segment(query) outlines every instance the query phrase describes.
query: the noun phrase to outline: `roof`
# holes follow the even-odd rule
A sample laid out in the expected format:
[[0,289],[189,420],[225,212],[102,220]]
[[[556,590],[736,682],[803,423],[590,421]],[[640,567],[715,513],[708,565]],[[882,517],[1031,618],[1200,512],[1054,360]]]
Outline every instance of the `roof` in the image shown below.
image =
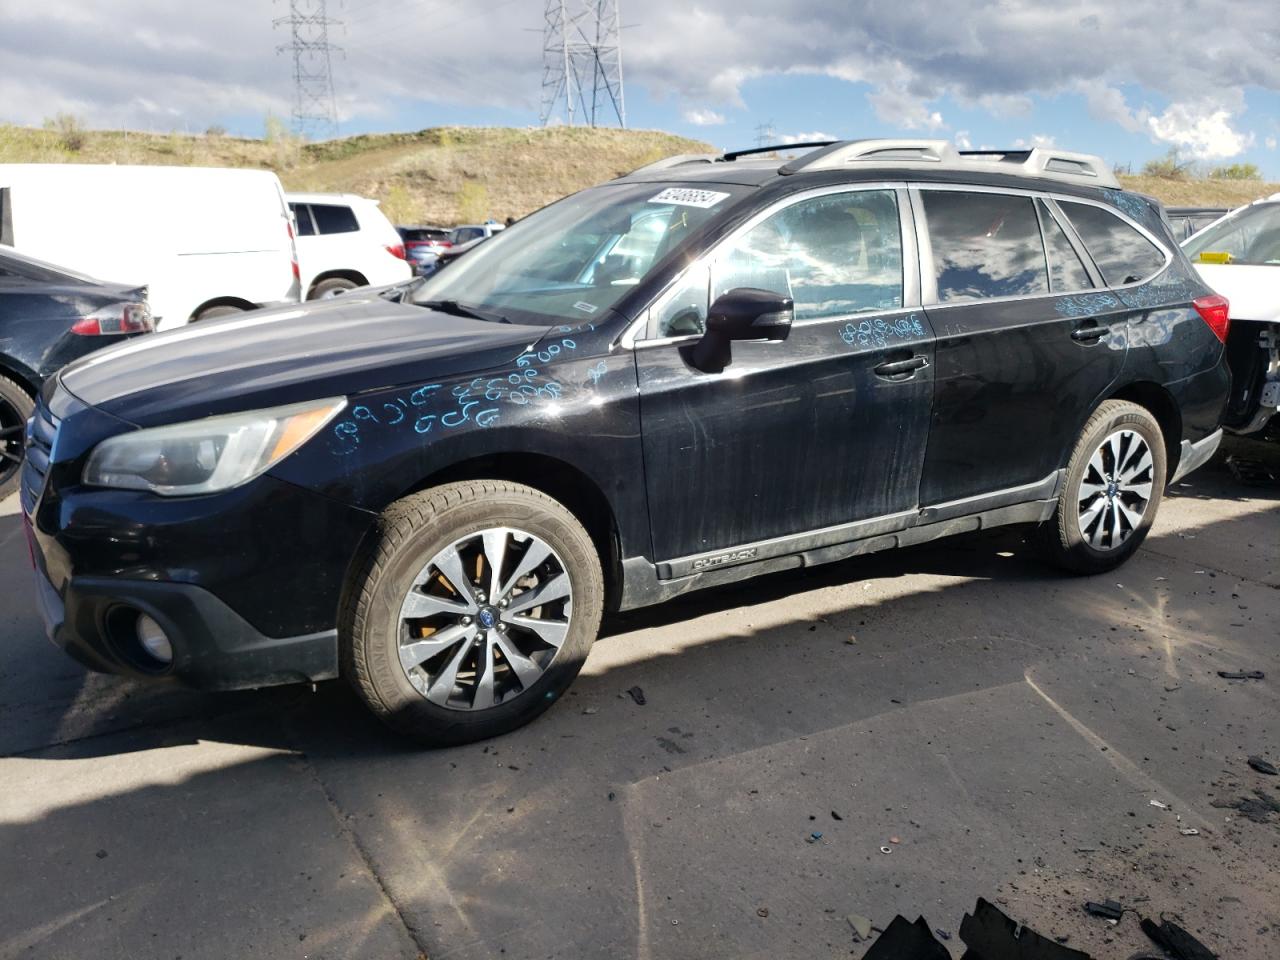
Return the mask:
[[339,201],[348,203],[357,202],[378,203],[377,200],[350,193],[335,192],[331,193],[321,192],[300,192],[286,191],[285,197],[288,202],[314,202],[321,203]]
[[948,141],[920,139],[865,139],[795,145],[804,151],[799,157],[779,157],[776,152],[790,149],[784,146],[717,154],[678,155],[644,166],[621,179],[629,180],[670,180],[718,182],[760,186],[778,176],[790,177],[825,172],[869,174],[867,178],[942,179],[956,179],[933,174],[964,174],[963,179],[1011,178],[1085,187],[1121,188],[1111,169],[1097,156],[1049,148],[1007,150],[961,151]]

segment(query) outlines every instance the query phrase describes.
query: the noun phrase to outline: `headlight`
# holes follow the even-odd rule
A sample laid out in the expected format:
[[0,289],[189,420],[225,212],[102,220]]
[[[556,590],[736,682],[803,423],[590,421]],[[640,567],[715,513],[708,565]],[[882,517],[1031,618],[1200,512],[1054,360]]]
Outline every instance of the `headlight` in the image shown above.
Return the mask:
[[111,438],[99,444],[90,457],[83,474],[84,484],[127,489],[146,490],[165,496],[183,496],[219,492],[246,483],[272,467],[307,442],[347,405],[345,397],[323,400],[136,431]]

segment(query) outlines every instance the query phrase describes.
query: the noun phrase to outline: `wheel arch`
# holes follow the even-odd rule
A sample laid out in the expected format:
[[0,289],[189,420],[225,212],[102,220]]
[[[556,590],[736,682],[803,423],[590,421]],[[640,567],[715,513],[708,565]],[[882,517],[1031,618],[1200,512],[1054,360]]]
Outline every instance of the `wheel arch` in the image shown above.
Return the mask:
[[615,609],[621,593],[621,537],[614,509],[600,485],[584,471],[557,457],[535,452],[505,452],[479,456],[458,462],[429,475],[399,496],[404,497],[442,484],[465,480],[494,479],[523,484],[545,493],[568,509],[585,527],[597,551],[605,581],[607,609]]
[[11,357],[0,354],[0,375],[16,383],[33,397],[38,395],[43,383],[42,379],[37,373]]
[[1146,409],[1156,419],[1163,435],[1166,454],[1167,477],[1172,477],[1176,471],[1181,453],[1182,423],[1181,411],[1171,393],[1161,385],[1150,381],[1135,381],[1114,391],[1106,398],[1131,402]]
[[359,286],[369,285],[368,279],[357,270],[349,268],[341,268],[323,271],[314,276],[310,281],[307,292],[307,299],[309,300],[316,287],[323,282],[334,279],[342,279],[349,280]]

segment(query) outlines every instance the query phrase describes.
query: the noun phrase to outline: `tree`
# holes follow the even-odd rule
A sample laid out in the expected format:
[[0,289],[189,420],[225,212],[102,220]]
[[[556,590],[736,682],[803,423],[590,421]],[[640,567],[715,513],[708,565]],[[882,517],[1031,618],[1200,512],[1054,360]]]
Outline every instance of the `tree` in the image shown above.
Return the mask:
[[1169,150],[1163,158],[1148,161],[1143,165],[1142,175],[1167,179],[1186,179],[1192,166],[1192,161],[1180,161],[1178,150],[1175,146]]

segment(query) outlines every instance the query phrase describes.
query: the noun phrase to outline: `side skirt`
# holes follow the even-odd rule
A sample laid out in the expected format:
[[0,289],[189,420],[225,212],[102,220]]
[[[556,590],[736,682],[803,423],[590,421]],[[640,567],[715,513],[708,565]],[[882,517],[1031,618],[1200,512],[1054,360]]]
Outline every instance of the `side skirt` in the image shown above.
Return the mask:
[[1044,522],[1053,515],[1065,470],[1058,470],[1041,482],[951,503],[796,535],[656,564],[641,556],[622,560],[623,588],[619,609],[627,610],[662,602],[692,591],[712,587],[784,570],[809,567],[894,548],[919,544],[957,534],[1009,525]]

